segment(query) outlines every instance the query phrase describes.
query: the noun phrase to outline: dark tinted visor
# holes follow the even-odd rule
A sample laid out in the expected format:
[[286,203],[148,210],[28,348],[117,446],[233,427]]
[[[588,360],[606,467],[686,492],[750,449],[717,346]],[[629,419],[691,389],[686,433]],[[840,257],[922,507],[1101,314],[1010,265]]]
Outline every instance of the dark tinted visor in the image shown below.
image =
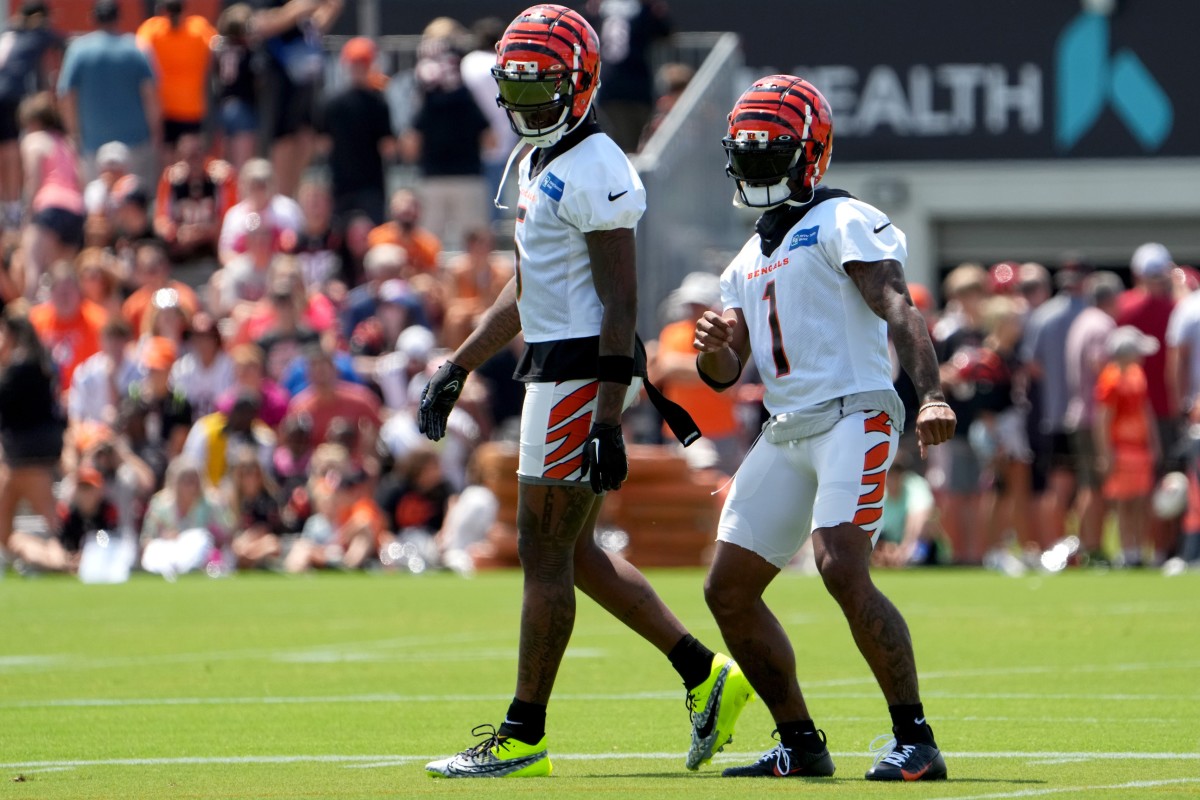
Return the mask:
[[533,108],[551,105],[560,99],[560,89],[563,84],[563,78],[514,80],[496,75],[498,91],[502,105],[512,108]]
[[764,148],[756,146],[742,147],[732,143],[724,143],[728,158],[728,172],[734,178],[753,183],[774,183],[786,178],[798,152],[797,147],[770,147]]

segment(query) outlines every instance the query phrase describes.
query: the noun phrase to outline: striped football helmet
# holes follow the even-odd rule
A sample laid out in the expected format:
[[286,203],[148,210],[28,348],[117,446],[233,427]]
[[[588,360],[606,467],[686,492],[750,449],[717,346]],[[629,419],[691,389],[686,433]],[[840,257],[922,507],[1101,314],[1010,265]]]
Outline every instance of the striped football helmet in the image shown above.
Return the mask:
[[527,9],[514,19],[497,45],[497,61],[491,72],[498,85],[497,104],[507,112],[513,130],[526,142],[536,147],[550,147],[586,118],[599,85],[600,61],[599,40],[592,26],[576,12],[560,5],[538,4]]
[[800,205],[810,201],[829,164],[832,152],[833,123],[830,106],[821,93],[807,81],[791,75],[772,75],[758,80],[739,97],[728,117],[729,129],[721,143],[727,155],[726,173],[736,182],[739,203],[756,208],[771,208],[787,202]]

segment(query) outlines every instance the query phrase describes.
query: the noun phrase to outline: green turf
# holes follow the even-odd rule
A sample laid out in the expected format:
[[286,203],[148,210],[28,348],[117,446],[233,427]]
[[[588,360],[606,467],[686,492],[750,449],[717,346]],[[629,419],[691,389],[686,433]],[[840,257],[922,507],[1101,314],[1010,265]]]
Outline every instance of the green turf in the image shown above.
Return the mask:
[[[977,572],[919,571],[878,575],[878,581],[907,616],[915,640],[927,713],[948,756],[951,782],[920,787],[866,784],[870,739],[889,728],[885,706],[835,607],[817,579],[786,574],[768,596],[795,642],[811,708],[836,757],[837,779],[813,782],[721,780],[717,766],[753,758],[770,745],[771,720],[760,702],[748,706],[729,751],[697,775],[682,769],[689,733],[682,689],[665,659],[583,599],[575,634],[548,717],[556,777],[521,781],[433,781],[423,774],[423,760],[462,749],[474,724],[498,722],[513,688],[519,575],[491,573],[466,582],[448,575],[324,575],[308,578],[250,575],[215,581],[200,577],[169,584],[142,575],[123,587],[87,587],[68,579],[6,577],[0,588],[0,798],[356,798],[562,794],[579,797],[732,798],[787,791],[818,797],[1200,797],[1200,574],[1166,579],[1154,573],[1081,573],[1013,579]],[[650,573],[665,599],[701,639],[717,647],[719,636],[703,604],[701,571],[681,570]],[[1095,758],[1098,753],[1134,753],[1152,757]]]

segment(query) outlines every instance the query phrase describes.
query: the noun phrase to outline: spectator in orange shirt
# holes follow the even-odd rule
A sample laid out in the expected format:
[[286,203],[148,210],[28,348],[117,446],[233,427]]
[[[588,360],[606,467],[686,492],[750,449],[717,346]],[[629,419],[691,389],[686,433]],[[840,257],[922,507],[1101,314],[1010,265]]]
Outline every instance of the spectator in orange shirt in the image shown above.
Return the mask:
[[736,412],[737,398],[735,393],[714,393],[700,378],[696,368],[696,352],[693,346],[695,323],[707,310],[720,310],[720,276],[708,273],[695,272],[687,275],[680,286],[666,300],[670,318],[676,320],[663,327],[658,340],[658,347],[651,370],[652,379],[666,397],[684,407],[693,417],[708,443],[707,449],[701,442],[698,450],[694,444],[685,451],[691,463],[697,466],[716,466],[728,475],[735,472],[744,454]]
[[186,132],[179,137],[177,148],[179,160],[165,169],[159,181],[154,224],[157,235],[169,245],[172,259],[178,261],[204,256],[215,256],[222,221],[225,214],[237,201],[237,188],[233,168],[227,161],[206,155],[202,134]]
[[49,273],[51,283],[49,300],[30,309],[29,319],[59,372],[61,392],[69,390],[75,367],[100,350],[100,333],[107,317],[102,308],[83,298],[76,270],[70,262],[60,261],[54,264]]
[[1106,341],[1111,362],[1100,372],[1095,389],[1097,405],[1095,423],[1097,470],[1105,476],[1103,490],[1105,498],[1116,505],[1125,566],[1141,565],[1149,497],[1154,487],[1155,466],[1161,452],[1143,359],[1159,351],[1158,340],[1131,326],[1122,326],[1111,333]]
[[170,288],[176,291],[179,305],[189,319],[199,308],[198,300],[193,290],[184,283],[170,278],[170,262],[165,245],[161,241],[147,240],[136,244],[134,265],[134,280],[140,287],[126,300],[122,308],[122,314],[135,332],[142,330],[143,318],[156,292],[161,289]]
[[435,235],[420,226],[421,207],[418,198],[411,190],[401,189],[393,194],[390,204],[391,221],[375,228],[369,233],[368,244],[372,248],[380,244],[396,244],[408,252],[408,263],[411,269],[417,272],[432,272],[436,270],[442,247],[441,243]]
[[159,14],[146,20],[137,30],[137,43],[146,52],[158,74],[158,88],[162,109],[163,141],[165,149],[163,160],[168,163],[174,158],[173,148],[184,133],[199,133],[207,110],[208,80],[212,41],[217,32],[204,17],[197,15],[184,15],[184,0],[160,0],[157,4]]
[[285,568],[290,572],[303,572],[310,569],[339,566],[357,569],[395,540],[388,530],[387,520],[368,492],[367,477],[362,471],[343,465],[340,469],[313,483],[312,494],[317,513],[306,522],[303,536],[295,542],[285,561]]

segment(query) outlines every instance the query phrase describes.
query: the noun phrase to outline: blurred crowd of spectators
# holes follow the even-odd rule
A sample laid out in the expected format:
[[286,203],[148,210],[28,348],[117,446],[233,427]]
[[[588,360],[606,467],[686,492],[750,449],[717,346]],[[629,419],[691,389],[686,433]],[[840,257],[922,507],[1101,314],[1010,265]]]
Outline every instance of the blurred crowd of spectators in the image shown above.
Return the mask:
[[[520,341],[477,373],[450,421],[450,440],[436,450],[416,432],[413,411],[427,376],[444,354],[462,342],[514,272],[512,252],[497,251],[493,197],[516,139],[497,104],[490,70],[504,21],[484,18],[470,29],[445,16],[431,21],[421,39],[405,113],[397,113],[374,41],[354,37],[328,56],[323,37],[342,11],[342,0],[253,0],[226,4],[215,21],[189,12],[186,0],[156,0],[153,17],[129,21],[116,0],[95,0],[92,30],[70,38],[55,30],[47,2],[26,0],[0,39],[0,298],[0,445],[0,550],[22,570],[79,571],[89,551],[107,550],[100,578],[119,579],[131,565],[170,577],[197,569],[216,574],[239,568],[303,569],[444,562],[470,569],[462,550],[485,532],[496,516],[495,499],[469,484],[476,445],[513,430],[523,393],[511,377]],[[611,35],[612,120],[636,149],[654,99],[647,49],[668,32],[662,3],[607,3],[590,9]],[[406,165],[416,181],[394,180],[396,165]]]
[[[336,53],[338,78],[330,86],[322,35],[341,12],[341,0],[263,0],[227,5],[215,23],[187,12],[184,0],[162,0],[133,35],[121,34],[120,6],[112,0],[94,2],[95,30],[64,43],[40,0],[27,0],[0,41],[0,446],[0,545],[22,570],[78,571],[119,580],[132,564],[169,577],[195,570],[449,565],[469,571],[468,548],[496,521],[497,500],[475,483],[473,456],[481,442],[515,437],[524,388],[511,378],[522,345],[519,339],[473,375],[449,421],[449,437],[435,449],[416,430],[414,410],[427,377],[466,336],[515,271],[511,251],[497,250],[494,196],[515,138],[496,103],[490,69],[503,21],[483,19],[469,29],[446,17],[428,24],[413,72],[417,109],[399,130],[374,42],[352,38]],[[1134,289],[1075,260],[1051,272],[1036,264],[958,267],[946,277],[940,311],[925,287],[911,287],[940,348],[947,394],[960,420],[957,438],[921,463],[910,441],[890,474],[880,564],[1079,561],[1132,564],[1199,555],[1200,490],[1173,473],[1194,473],[1188,426],[1200,423],[1200,302],[1194,272],[1175,265],[1162,245],[1145,245],[1133,258]],[[737,391],[716,395],[698,382],[691,343],[695,317],[720,304],[716,275],[695,272],[662,303],[662,329],[651,344],[651,378],[693,414],[707,436],[685,453],[693,467],[733,473],[762,423],[761,388],[750,368]],[[655,93],[647,49],[670,30],[661,2],[590,3],[606,48],[600,112],[622,147],[638,149],[686,87],[692,70],[678,63],[661,68]],[[661,422],[647,403],[627,414],[627,440],[662,445]],[[413,165],[418,181],[396,189],[388,169],[397,162]],[[1119,522],[1120,546],[1106,544],[1102,531],[1109,509]],[[1154,491],[1165,473],[1174,494]],[[901,395],[916,402],[898,370]]]

